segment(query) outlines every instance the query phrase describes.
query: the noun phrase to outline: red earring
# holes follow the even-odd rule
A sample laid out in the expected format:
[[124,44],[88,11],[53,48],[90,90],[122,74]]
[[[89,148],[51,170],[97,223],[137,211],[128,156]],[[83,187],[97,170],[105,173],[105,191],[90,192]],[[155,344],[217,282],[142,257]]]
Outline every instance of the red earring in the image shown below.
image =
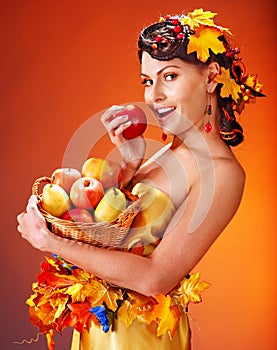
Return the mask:
[[207,133],[209,133],[212,129],[212,124],[210,122],[210,117],[212,114],[212,108],[211,104],[209,104],[207,110],[208,117],[208,121],[205,125],[205,128],[204,128]]

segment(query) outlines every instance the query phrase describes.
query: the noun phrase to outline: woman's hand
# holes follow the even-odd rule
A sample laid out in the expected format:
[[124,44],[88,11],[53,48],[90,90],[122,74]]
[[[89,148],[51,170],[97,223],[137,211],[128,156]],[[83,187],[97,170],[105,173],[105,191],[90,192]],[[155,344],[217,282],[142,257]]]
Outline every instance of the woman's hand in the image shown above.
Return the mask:
[[101,120],[103,124],[108,132],[112,143],[118,147],[123,143],[126,141],[122,134],[124,130],[125,130],[131,125],[131,121],[128,120],[128,115],[121,116],[115,117],[115,114],[123,109],[125,107],[118,105],[114,105],[105,111],[105,113],[101,116]]
[[[102,122],[109,134],[112,143],[118,147],[122,154],[124,161],[128,162],[132,160],[132,158],[128,159],[124,159],[124,156],[128,158],[129,153],[135,153],[138,158],[143,158],[145,151],[145,142],[144,137],[140,136],[130,140],[125,139],[123,136],[123,132],[131,125],[131,121],[128,120],[128,114],[116,117],[115,114],[124,108],[124,106],[115,105],[106,110],[106,111],[101,117]],[[129,149],[133,152],[127,152],[123,150]]]
[[128,120],[128,115],[120,116],[116,117],[115,114],[125,107],[115,105],[106,110],[106,112],[101,116],[101,120],[107,131],[110,137],[112,143],[117,146],[121,155],[125,168],[125,183],[128,183],[141,164],[144,157],[145,151],[146,146],[144,138],[141,136],[128,140],[123,137],[123,131],[127,129],[131,125],[131,121]]
[[26,210],[17,216],[18,225],[17,229],[21,234],[23,238],[27,240],[37,249],[44,251],[49,251],[50,249],[48,247],[53,235],[48,229],[44,218],[40,212],[37,206],[37,199],[35,195],[32,195],[29,199]]

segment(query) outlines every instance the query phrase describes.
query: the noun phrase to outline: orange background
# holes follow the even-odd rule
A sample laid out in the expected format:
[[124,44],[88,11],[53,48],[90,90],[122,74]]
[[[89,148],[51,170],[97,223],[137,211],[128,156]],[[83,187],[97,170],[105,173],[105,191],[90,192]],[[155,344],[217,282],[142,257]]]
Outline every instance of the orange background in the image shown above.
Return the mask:
[[[194,350],[245,350],[276,349],[276,241],[276,100],[276,9],[275,0],[260,1],[246,0],[223,1],[213,0],[176,2],[160,0],[121,1],[61,0],[11,0],[2,2],[0,18],[1,46],[1,149],[2,155],[1,226],[1,346],[2,350],[47,349],[43,338],[33,345],[17,345],[12,342],[35,336],[36,330],[28,321],[27,308],[24,303],[30,292],[31,284],[38,272],[45,253],[37,251],[21,238],[16,230],[16,215],[24,209],[34,179],[43,175],[48,175],[61,164],[66,146],[76,129],[89,117],[112,104],[143,100],[142,91],[138,78],[139,68],[136,51],[136,39],[141,27],[157,19],[160,14],[177,13],[199,7],[219,13],[217,19],[219,24],[231,28],[243,53],[244,60],[250,73],[259,73],[267,97],[248,107],[240,119],[244,127],[246,141],[234,151],[246,170],[247,177],[246,188],[240,209],[232,222],[195,269],[201,271],[202,278],[211,282],[212,286],[203,295],[203,303],[190,308]],[[65,331],[62,337],[57,336],[57,350],[69,350],[69,332]]]

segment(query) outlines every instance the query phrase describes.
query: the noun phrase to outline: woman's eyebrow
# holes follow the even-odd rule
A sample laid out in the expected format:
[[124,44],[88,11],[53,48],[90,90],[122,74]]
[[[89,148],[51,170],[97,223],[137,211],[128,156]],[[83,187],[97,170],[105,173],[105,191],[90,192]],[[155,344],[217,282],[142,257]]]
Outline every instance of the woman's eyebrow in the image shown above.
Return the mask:
[[[169,68],[177,68],[179,69],[180,67],[176,65],[168,65],[164,67],[159,70],[156,74],[159,75],[166,69]],[[147,74],[141,73],[140,76],[143,77],[149,77]]]

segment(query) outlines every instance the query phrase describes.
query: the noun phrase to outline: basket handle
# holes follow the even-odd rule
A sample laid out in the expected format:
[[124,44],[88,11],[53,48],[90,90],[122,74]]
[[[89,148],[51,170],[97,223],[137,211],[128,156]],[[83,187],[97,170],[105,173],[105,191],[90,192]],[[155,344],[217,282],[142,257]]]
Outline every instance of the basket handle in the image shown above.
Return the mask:
[[38,192],[39,186],[40,184],[44,182],[47,183],[51,183],[52,181],[52,179],[48,177],[43,177],[36,179],[33,185],[32,186],[32,194],[37,196],[38,201],[40,201],[39,190]]
[[138,200],[138,196],[137,195],[133,195],[130,191],[124,188],[121,188],[121,192],[123,192],[126,198],[131,201],[133,202],[137,200]]

